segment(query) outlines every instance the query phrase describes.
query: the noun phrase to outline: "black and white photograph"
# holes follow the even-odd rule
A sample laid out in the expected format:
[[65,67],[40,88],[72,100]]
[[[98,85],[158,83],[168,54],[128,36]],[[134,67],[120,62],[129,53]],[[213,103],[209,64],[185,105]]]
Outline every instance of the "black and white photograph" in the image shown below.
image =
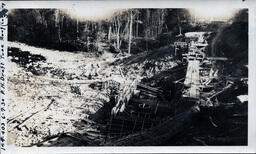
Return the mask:
[[18,147],[67,147],[126,146],[248,146],[248,53],[249,45],[248,29],[249,8],[218,8],[210,9],[206,7],[190,8],[172,8],[168,6],[164,8],[106,8],[94,6],[73,5],[69,8],[14,8],[8,10],[8,40],[7,73],[8,100],[7,113],[7,145]]

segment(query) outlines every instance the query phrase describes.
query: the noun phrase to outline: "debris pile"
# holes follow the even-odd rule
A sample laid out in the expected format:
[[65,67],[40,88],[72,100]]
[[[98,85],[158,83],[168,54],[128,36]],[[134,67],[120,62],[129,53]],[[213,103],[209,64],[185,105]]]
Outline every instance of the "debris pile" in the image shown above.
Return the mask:
[[143,78],[147,77],[148,78],[152,77],[152,76],[161,72],[172,68],[176,66],[177,66],[177,62],[173,57],[172,55],[173,49],[169,47],[164,47],[157,50],[154,50],[147,52],[140,53],[129,57],[118,60],[113,63],[114,65],[118,65],[123,68],[123,71],[125,75],[136,74],[142,77]]
[[[63,57],[53,58],[47,52],[28,50],[29,54],[20,49],[16,54],[12,50],[9,55],[9,60],[18,64],[16,68],[9,71],[8,83],[13,96],[9,98],[11,113],[14,113],[8,119],[8,131],[13,134],[15,144],[21,146],[27,146],[90,145],[209,145],[246,145],[246,138],[239,138],[238,135],[246,136],[247,132],[247,111],[248,101],[241,98],[248,96],[248,85],[247,81],[248,71],[237,71],[236,76],[232,73],[224,72],[231,67],[231,60],[224,57],[209,57],[204,53],[207,45],[201,38],[199,43],[193,37],[193,43],[187,42],[187,53],[176,54],[172,46],[160,48],[156,51],[121,57],[115,57],[113,53],[104,52],[100,57],[87,57],[81,53],[70,53],[62,52]],[[38,74],[31,72],[28,65],[39,70],[45,70],[45,72]],[[32,63],[27,62],[34,56],[39,56]],[[18,55],[24,52],[27,56],[22,58]],[[51,50],[51,54],[57,54]]]
[[[162,94],[161,90],[141,84],[137,85],[132,97],[129,102],[124,104],[120,109],[118,113],[113,114],[108,122],[107,141],[104,145],[162,145],[168,143],[167,145],[241,145],[246,145],[247,127],[247,103],[237,101],[239,97],[248,95],[248,84],[241,79],[247,76],[246,73],[237,78],[230,78],[230,74],[220,74],[229,64],[227,58],[217,57],[213,57],[207,58],[203,52],[207,46],[199,42],[189,43],[188,53],[182,55],[187,56],[184,62],[188,64],[187,69],[187,75],[183,74],[184,68],[176,63],[176,67],[179,66],[178,69],[173,69],[175,67],[165,67],[164,71],[160,69],[152,73],[147,74],[148,79],[143,79],[145,83],[160,73],[163,80],[165,76],[172,76],[168,74],[163,74],[166,70],[171,69],[176,73],[181,74],[180,79],[168,78],[174,85],[183,84],[183,88],[178,92],[178,88],[168,92],[175,93],[171,99]],[[158,67],[156,62],[150,64],[147,58],[144,62],[140,63],[141,70],[147,71]],[[138,67],[138,64],[130,59],[127,64],[127,68]],[[169,112],[161,112],[161,116],[156,112],[159,110],[169,110]],[[223,109],[227,114],[223,115],[222,119],[219,118]],[[239,134],[246,137],[238,137],[236,133],[240,130]],[[191,111],[195,111],[196,116],[190,115]],[[199,119],[204,120],[199,125]],[[120,104],[116,100],[115,105]],[[229,126],[235,126],[235,130]],[[143,75],[140,71],[136,73]],[[182,121],[174,120],[176,118]],[[171,128],[166,128],[167,125]],[[168,91],[166,88],[164,91]],[[179,138],[185,138],[182,140]]]

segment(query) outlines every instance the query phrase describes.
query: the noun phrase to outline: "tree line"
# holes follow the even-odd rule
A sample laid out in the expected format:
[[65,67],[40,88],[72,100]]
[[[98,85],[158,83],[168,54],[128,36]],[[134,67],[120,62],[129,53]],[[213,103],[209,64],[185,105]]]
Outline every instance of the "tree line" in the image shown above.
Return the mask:
[[8,39],[11,41],[17,41],[37,46],[62,50],[77,51],[77,50],[88,51],[89,49],[96,50],[97,44],[98,42],[103,41],[108,42],[110,46],[112,46],[115,51],[122,52],[120,51],[131,53],[131,51],[143,51],[169,44],[175,36],[180,35],[188,31],[194,31],[202,29],[199,24],[195,25],[187,9],[128,9],[117,11],[110,17],[108,19],[96,21],[82,20],[71,16],[66,10],[58,9],[12,9],[9,14],[9,24]]

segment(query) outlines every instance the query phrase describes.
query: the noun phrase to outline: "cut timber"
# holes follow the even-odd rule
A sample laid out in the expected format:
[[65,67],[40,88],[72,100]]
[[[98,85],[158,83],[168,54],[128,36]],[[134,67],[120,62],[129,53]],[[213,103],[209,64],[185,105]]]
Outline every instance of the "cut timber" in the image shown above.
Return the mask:
[[144,94],[147,93],[145,94],[150,94],[154,96],[157,96],[159,94],[148,90],[142,89],[140,89],[140,92]]
[[144,96],[153,98],[157,98],[157,95],[156,95],[149,93],[148,93],[141,91],[140,96]]
[[138,89],[142,89],[154,92],[155,93],[163,93],[163,91],[159,89],[147,86],[142,84],[138,84],[137,87]]
[[189,127],[190,124],[192,123],[195,116],[200,110],[198,106],[199,105],[193,105],[189,110],[179,114],[176,116],[169,118],[164,122],[160,124],[145,131],[129,135],[125,137],[118,139],[114,141],[110,141],[103,145],[112,146],[142,146],[151,145],[149,146],[160,145],[167,141],[173,137],[178,133]]

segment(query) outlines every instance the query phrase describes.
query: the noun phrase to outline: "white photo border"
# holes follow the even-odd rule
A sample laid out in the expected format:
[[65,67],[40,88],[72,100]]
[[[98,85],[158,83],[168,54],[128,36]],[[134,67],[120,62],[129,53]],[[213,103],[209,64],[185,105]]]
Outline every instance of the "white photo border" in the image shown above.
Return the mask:
[[73,4],[78,5],[89,5],[93,7],[125,8],[186,8],[209,7],[213,9],[216,7],[239,8],[248,8],[249,12],[249,83],[249,92],[248,115],[248,146],[144,146],[138,147],[136,146],[132,147],[128,146],[120,147],[55,147],[35,147],[25,148],[10,146],[9,145],[4,153],[12,154],[19,153],[88,153],[175,153],[243,153],[256,153],[256,111],[256,94],[255,96],[256,88],[256,70],[254,66],[256,66],[256,19],[256,3],[252,0],[225,0],[221,1],[207,0],[193,0],[189,1],[179,0],[173,0],[169,1],[163,0],[154,1],[152,0],[148,1],[144,0],[130,0],[132,1],[124,0],[119,1],[109,0],[105,1],[101,0],[95,1],[5,1],[6,5],[8,9],[23,8],[71,8]]

